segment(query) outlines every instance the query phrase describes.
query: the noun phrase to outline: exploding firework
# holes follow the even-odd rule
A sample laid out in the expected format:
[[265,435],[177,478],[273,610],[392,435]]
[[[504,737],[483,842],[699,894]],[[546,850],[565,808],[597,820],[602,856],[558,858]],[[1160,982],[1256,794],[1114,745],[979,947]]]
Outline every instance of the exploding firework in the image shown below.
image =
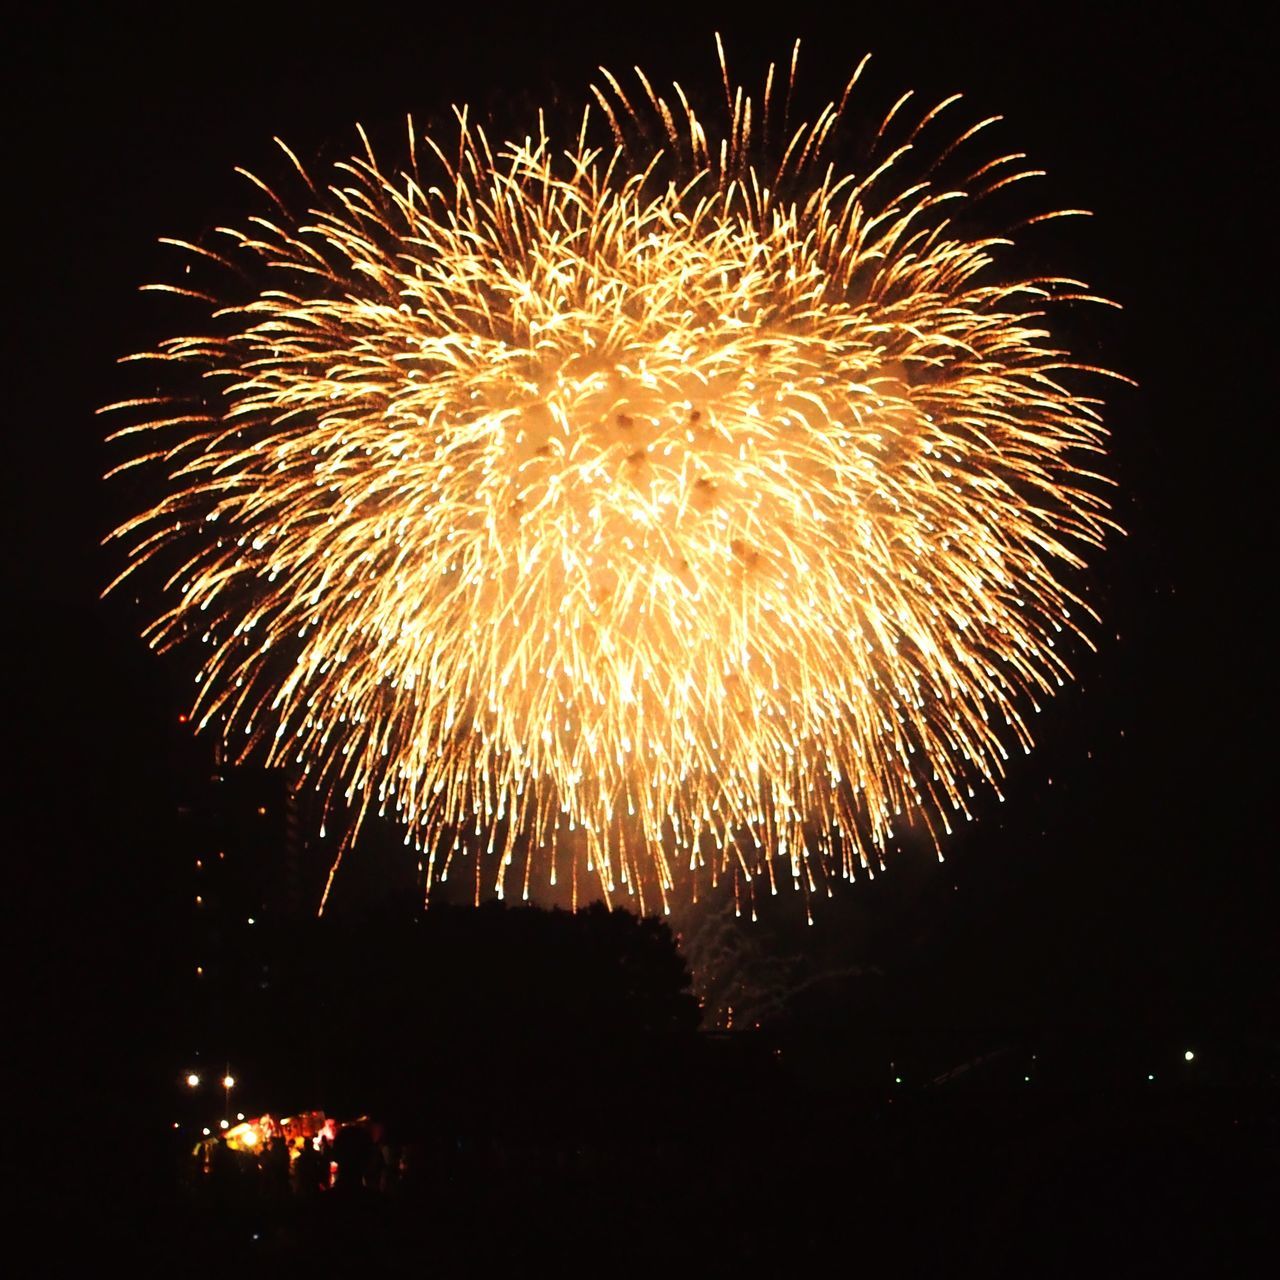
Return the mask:
[[[1002,275],[1008,242],[961,231],[973,201],[1026,175],[1009,155],[975,165],[956,183],[904,176],[954,98],[910,122],[900,99],[851,174],[834,163],[851,89],[805,124],[791,121],[795,59],[754,98],[732,84],[721,53],[725,109],[706,125],[678,85],[663,99],[642,74],[632,95],[607,71],[580,123],[558,140],[541,116],[525,140],[498,144],[460,108],[449,133],[410,134],[407,161],[388,172],[367,141],[322,184],[285,148],[300,195],[291,201],[255,178],[272,207],[212,245],[171,242],[226,271],[222,293],[163,285],[200,303],[202,328],[143,355],[197,393],[129,401],[131,458],[164,474],[163,497],[119,529],[130,564],[164,566],[166,608],[147,631],[153,647],[204,642],[192,720],[349,807],[345,848],[371,812],[397,817],[422,859],[426,891],[474,856],[477,893],[572,883],[572,894],[634,895],[643,911],[730,879],[743,898],[791,885],[810,896],[881,861],[898,825],[920,824],[939,845],[980,784],[999,785],[1008,746],[1030,747],[1026,714],[1070,674],[1061,644],[1090,614],[1065,582],[1110,529],[1100,478],[1084,465],[1104,450],[1098,402],[1068,388],[1081,369],[1053,344],[1042,316],[1051,304],[1086,296],[1076,281]],[[954,164],[968,152],[978,124],[929,153]]]

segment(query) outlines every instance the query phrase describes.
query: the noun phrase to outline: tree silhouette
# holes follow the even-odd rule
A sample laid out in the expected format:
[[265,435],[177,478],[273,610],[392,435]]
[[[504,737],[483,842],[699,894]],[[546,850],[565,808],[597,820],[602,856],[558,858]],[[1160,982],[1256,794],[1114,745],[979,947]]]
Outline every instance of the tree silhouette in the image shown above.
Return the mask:
[[475,1127],[604,1122],[622,1093],[635,1101],[658,1090],[663,1062],[690,1045],[700,1017],[684,961],[666,924],[598,904],[576,913],[491,903],[477,909],[436,905],[423,914],[387,909],[359,918],[297,922],[256,938],[271,954],[271,985],[226,992],[215,1033],[247,1077],[260,1081],[263,1107],[319,1105],[341,1114],[396,1113]]

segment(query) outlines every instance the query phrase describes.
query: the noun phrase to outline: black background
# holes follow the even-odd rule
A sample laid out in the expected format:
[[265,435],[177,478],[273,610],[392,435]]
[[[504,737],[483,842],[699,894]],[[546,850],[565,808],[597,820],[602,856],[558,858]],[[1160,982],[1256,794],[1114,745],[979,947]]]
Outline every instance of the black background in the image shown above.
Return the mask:
[[[711,5],[352,6],[339,14],[281,6],[42,12],[8,29],[5,439],[8,677],[9,877],[21,908],[9,978],[31,1015],[15,1046],[43,1090],[16,1104],[45,1124],[112,1125],[172,1071],[154,1060],[173,993],[162,975],[169,916],[181,880],[164,858],[183,674],[145,651],[129,602],[97,600],[117,565],[99,543],[130,498],[99,480],[110,461],[96,407],[138,390],[116,359],[162,335],[170,312],[135,286],[164,276],[174,260],[158,236],[193,237],[242,208],[247,189],[232,167],[271,165],[273,133],[307,157],[354,145],[353,121],[393,130],[408,110],[423,122],[460,100],[513,117],[541,102],[580,103],[597,64],[715,87],[713,30],[723,30],[731,66],[752,84],[802,36],[801,82],[817,94],[837,94],[861,53],[874,52],[867,102],[882,110],[906,86],[932,102],[960,89],[970,118],[1004,114],[999,141],[1050,172],[1038,200],[1092,209],[1095,218],[1038,235],[1035,251],[1125,308],[1079,322],[1084,356],[1126,373],[1140,385],[1107,391],[1119,522],[1127,529],[1090,572],[1100,652],[1076,654],[1077,680],[1040,719],[1036,752],[1013,772],[1003,807],[987,799],[942,866],[922,852],[820,911],[813,930],[770,917],[781,946],[808,949],[825,964],[874,963],[909,978],[910,1019],[971,1025],[1123,1027],[1237,1045],[1276,1035],[1270,780],[1271,545],[1264,537],[1273,413],[1274,237],[1263,201],[1275,150],[1256,30],[1224,4],[1142,15],[1068,6],[850,6],[851,17],[823,17],[826,6],[789,4],[750,18]],[[851,1016],[832,1001],[807,1008],[817,1021]]]

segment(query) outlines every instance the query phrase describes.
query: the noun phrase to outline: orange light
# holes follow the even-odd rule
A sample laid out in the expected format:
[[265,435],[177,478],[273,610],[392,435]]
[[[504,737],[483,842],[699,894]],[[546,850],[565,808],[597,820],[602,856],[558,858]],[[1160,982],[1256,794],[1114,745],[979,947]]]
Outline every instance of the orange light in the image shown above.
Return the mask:
[[[335,187],[299,172],[316,196],[225,233],[257,269],[248,306],[211,301],[210,328],[163,345],[164,359],[218,386],[220,424],[186,414],[163,393],[110,406],[133,414],[113,438],[139,447],[120,467],[198,449],[198,463],[159,466],[171,490],[116,531],[130,552],[118,582],[163,548],[184,561],[148,634],[156,648],[201,633],[208,644],[192,715],[220,734],[228,763],[260,738],[262,766],[304,764],[314,785],[386,796],[426,859],[424,893],[450,873],[451,853],[434,853],[483,798],[491,830],[488,891],[528,897],[532,877],[636,898],[641,916],[722,881],[815,894],[881,866],[907,829],[935,843],[975,812],[979,784],[1000,796],[1009,751],[1032,748],[1032,710],[1065,681],[1095,619],[1075,580],[1088,554],[1111,539],[1099,400],[1075,381],[1104,371],[1070,360],[1041,315],[1059,302],[1097,301],[1063,278],[1002,273],[1004,241],[960,231],[946,158],[983,126],[968,127],[930,164],[913,140],[947,105],[885,116],[869,170],[840,175],[844,143],[871,125],[845,117],[846,94],[797,127],[778,167],[765,123],[792,80],[768,75],[760,98],[733,84],[720,49],[726,110],[700,120],[678,88],[679,107],[606,78],[594,95],[611,130],[553,137],[543,119],[494,150],[461,109],[457,138],[438,136],[385,171],[369,151],[339,164]],[[953,171],[975,200],[1032,174],[1012,155]],[[358,806],[337,852],[354,847],[367,807]]]

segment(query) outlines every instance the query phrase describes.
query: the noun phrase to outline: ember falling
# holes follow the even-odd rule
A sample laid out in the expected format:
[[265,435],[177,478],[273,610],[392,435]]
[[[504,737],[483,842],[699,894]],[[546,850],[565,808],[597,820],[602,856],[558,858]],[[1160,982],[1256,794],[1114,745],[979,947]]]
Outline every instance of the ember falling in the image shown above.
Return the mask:
[[155,504],[116,530],[134,570],[159,566],[163,606],[146,634],[155,648],[204,643],[192,720],[221,734],[233,758],[286,767],[347,810],[338,859],[371,813],[397,817],[421,857],[426,892],[472,858],[476,894],[522,895],[568,882],[573,901],[631,896],[642,913],[692,899],[729,878],[744,909],[762,892],[797,889],[805,902],[880,864],[901,829],[923,828],[938,850],[981,786],[998,789],[1009,750],[1030,750],[1029,715],[1063,683],[1094,619],[1072,584],[1110,531],[1096,369],[1075,361],[1055,343],[1045,314],[1063,301],[1098,301],[1075,279],[1020,276],[1006,226],[971,231],[977,201],[1030,175],[1019,157],[983,149],[987,121],[952,124],[958,95],[921,114],[902,95],[852,170],[841,169],[843,127],[860,109],[856,70],[838,100],[804,122],[792,118],[795,54],[754,95],[734,84],[720,48],[724,106],[714,120],[697,115],[678,84],[662,97],[642,74],[628,87],[608,72],[567,137],[539,115],[522,141],[497,141],[461,107],[451,135],[408,129],[407,151],[390,166],[368,143],[322,178],[286,148],[297,190],[257,187],[264,211],[197,243],[171,240],[197,271],[156,288],[190,296],[201,326],[138,356],[171,391],[110,406],[130,418],[114,437],[163,489]]

